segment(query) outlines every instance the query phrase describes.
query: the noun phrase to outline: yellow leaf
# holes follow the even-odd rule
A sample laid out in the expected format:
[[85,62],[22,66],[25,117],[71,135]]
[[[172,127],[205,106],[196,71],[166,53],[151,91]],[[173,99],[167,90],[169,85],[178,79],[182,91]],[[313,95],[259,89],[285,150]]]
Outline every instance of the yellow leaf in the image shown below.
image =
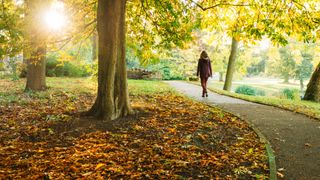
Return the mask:
[[104,163],[100,163],[96,166],[95,170],[96,170],[102,167],[102,166],[106,166],[105,165]]
[[143,127],[138,125],[135,125],[133,129],[138,131],[143,130]]
[[168,131],[172,133],[176,133],[176,129],[174,128],[168,128]]

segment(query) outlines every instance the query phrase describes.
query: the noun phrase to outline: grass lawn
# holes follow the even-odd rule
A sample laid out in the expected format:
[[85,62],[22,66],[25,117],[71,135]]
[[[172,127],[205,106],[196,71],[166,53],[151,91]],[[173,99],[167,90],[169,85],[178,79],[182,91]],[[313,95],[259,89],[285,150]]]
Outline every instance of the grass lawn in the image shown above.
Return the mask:
[[[310,102],[311,101],[296,100],[282,99],[274,97],[262,96],[252,96],[240,94],[235,93],[226,91],[220,89],[218,85],[218,88],[215,83],[210,83],[208,86],[209,89],[219,94],[221,94],[242,99],[249,101],[273,106],[278,107],[289,110],[295,112],[301,113],[314,118],[319,119],[320,119],[320,103]],[[262,87],[270,87],[271,85],[259,85]],[[271,89],[276,89],[280,90],[280,88],[275,88],[273,85]],[[193,82],[191,83],[198,84],[199,86],[199,82]],[[254,87],[256,86],[251,85]],[[237,86],[236,84],[235,87]]]
[[109,122],[99,121],[91,117],[81,117],[81,112],[88,110],[92,105],[95,99],[96,85],[91,79],[77,78],[48,78],[47,83],[50,88],[44,92],[23,92],[24,80],[14,81],[0,80],[0,179],[41,179],[45,178],[56,179],[186,179],[266,179],[268,175],[268,163],[264,145],[259,140],[257,136],[246,123],[227,113],[223,112],[219,109],[207,106],[179,95],[164,83],[155,81],[145,81],[129,80],[129,87],[131,103],[134,113],[130,116]]
[[[248,83],[245,81],[241,81],[233,82],[231,91],[234,92],[236,88],[242,85],[248,85],[257,89],[262,90],[266,93],[266,96],[269,96],[274,97],[279,96],[280,92],[284,89],[286,88],[293,89],[300,89],[300,86],[297,84],[288,84],[280,83],[270,84],[268,83],[264,84],[260,82],[259,84],[259,80],[257,80],[258,82],[256,83],[252,82]],[[224,82],[216,81],[210,81],[210,83],[209,85],[217,89],[221,89],[222,91],[224,84]]]

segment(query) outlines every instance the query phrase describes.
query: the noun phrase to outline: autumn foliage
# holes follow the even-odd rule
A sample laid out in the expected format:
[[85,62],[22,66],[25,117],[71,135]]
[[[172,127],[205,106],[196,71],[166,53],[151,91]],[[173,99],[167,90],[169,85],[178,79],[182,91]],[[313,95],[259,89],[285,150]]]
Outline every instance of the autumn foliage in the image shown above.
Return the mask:
[[[92,104],[94,99],[93,90],[79,90],[81,86],[85,88],[85,82],[69,79],[74,87],[65,91],[53,86],[48,92],[33,94],[23,94],[20,82],[15,84],[6,82],[11,89],[15,89],[12,93],[20,99],[11,101],[1,102],[0,117],[0,179],[37,179],[46,177],[52,179],[98,179],[111,178],[138,179],[145,178],[149,179],[214,178],[232,179],[237,178],[260,178],[267,177],[268,167],[264,144],[260,142],[256,134],[241,120],[214,107],[210,107],[193,101],[177,94],[161,83],[139,81],[130,83],[132,106],[136,113],[128,117],[116,121],[108,122],[98,121],[80,116],[82,111],[87,110]],[[148,85],[158,89],[147,92],[140,88],[148,89]],[[2,91],[0,95],[7,93]]]

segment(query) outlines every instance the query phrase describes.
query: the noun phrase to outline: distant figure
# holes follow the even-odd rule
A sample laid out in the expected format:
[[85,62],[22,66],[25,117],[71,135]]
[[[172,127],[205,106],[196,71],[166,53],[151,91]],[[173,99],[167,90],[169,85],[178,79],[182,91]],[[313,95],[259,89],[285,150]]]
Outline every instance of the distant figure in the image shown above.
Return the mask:
[[210,60],[206,51],[202,51],[200,57],[200,59],[198,61],[197,72],[197,76],[201,75],[200,76],[201,81],[201,85],[203,89],[202,93],[202,97],[208,97],[207,88],[207,81],[209,77],[212,77],[212,71],[211,64]]

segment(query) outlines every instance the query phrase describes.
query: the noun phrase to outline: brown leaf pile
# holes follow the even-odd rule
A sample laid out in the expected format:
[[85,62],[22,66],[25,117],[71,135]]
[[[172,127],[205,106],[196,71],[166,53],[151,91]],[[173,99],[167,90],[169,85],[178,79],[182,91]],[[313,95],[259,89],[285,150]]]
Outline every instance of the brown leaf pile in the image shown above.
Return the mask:
[[132,105],[137,114],[112,122],[103,122],[87,118],[80,118],[79,112],[90,107],[93,100],[93,95],[83,93],[74,95],[62,92],[57,92],[42,98],[37,98],[21,103],[12,103],[2,106],[0,112],[0,179],[36,179],[40,178],[61,179],[72,179],[76,178],[93,179],[102,179],[106,178],[119,179],[182,179],[186,178],[205,179],[211,179],[215,178],[232,179],[238,178],[245,179],[266,177],[268,173],[264,145],[260,143],[255,133],[242,121],[217,109],[200,104],[171,93],[131,97]]

